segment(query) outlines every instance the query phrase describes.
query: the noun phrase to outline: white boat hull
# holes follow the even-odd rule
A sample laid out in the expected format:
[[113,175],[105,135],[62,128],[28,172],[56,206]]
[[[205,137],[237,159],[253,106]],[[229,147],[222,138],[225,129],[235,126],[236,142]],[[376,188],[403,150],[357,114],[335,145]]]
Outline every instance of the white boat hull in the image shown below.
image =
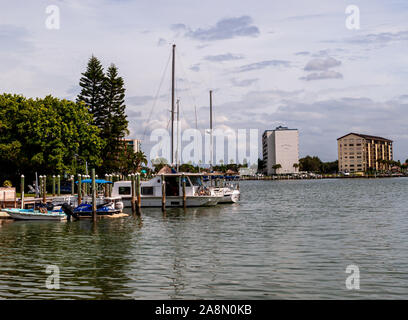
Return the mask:
[[[222,197],[206,196],[195,196],[191,197],[187,196],[186,201],[186,207],[194,207],[213,206],[217,205],[222,199]],[[162,197],[141,197],[141,207],[162,207]],[[183,207],[183,197],[166,197],[166,207]],[[131,197],[122,197],[122,201],[125,208],[131,208]]]
[[67,218],[65,214],[51,213],[53,214],[46,214],[38,212],[26,213],[28,212],[21,213],[17,211],[13,210],[3,210],[6,212],[10,215],[10,217],[16,220],[53,220],[57,221],[66,220],[66,217]]
[[223,195],[222,199],[218,202],[219,204],[236,203],[240,200],[240,191],[238,190],[233,190],[226,188],[222,188],[221,190],[217,190],[217,192],[219,192],[223,194]]

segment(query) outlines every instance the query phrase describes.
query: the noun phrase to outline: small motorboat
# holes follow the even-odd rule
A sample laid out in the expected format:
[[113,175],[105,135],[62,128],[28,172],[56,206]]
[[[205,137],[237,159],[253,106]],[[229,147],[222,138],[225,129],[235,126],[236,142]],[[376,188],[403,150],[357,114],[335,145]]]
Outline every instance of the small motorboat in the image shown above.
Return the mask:
[[[96,213],[98,216],[105,215],[111,215],[121,213],[123,206],[122,204],[122,209],[118,206],[113,202],[97,205],[96,209]],[[73,210],[74,214],[75,214],[79,217],[87,217],[87,216],[91,217],[92,215],[92,204],[86,203],[82,203]]]
[[7,209],[3,209],[3,211],[9,214],[12,219],[19,220],[54,220],[59,221],[67,219],[67,215],[60,209],[54,209],[50,211],[44,207],[37,209],[21,209],[15,208]]

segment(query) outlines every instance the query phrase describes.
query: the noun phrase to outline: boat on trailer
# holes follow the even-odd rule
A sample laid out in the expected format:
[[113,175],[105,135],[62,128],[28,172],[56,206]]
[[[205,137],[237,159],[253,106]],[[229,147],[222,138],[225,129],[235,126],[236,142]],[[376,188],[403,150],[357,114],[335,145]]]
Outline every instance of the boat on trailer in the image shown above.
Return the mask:
[[[158,175],[147,181],[141,181],[141,207],[161,207],[163,198],[162,192],[163,176],[165,185],[165,203],[166,207],[180,207],[184,206],[183,199],[183,176],[185,180],[186,207],[195,207],[216,206],[223,198],[223,194],[210,189],[203,184],[202,178],[203,174],[189,173],[166,173],[168,174]],[[121,196],[124,208],[131,207],[131,181],[118,181],[113,184],[112,196]]]

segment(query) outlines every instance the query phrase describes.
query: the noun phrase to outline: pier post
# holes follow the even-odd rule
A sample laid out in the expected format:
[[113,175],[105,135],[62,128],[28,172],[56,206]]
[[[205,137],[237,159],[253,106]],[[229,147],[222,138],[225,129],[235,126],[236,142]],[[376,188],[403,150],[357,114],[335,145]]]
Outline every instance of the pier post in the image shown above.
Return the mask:
[[135,214],[136,212],[136,201],[135,184],[135,175],[133,174],[130,175],[131,179],[131,202],[132,214]]
[[82,187],[81,174],[78,174],[78,184],[77,188],[78,196],[78,207],[81,204],[82,200]]
[[183,201],[183,207],[186,208],[186,178],[184,174],[182,174],[182,185]]
[[[83,184],[84,192],[84,196],[88,196],[88,184],[86,183]],[[86,175],[85,174],[84,179],[89,179],[88,175]]]
[[137,201],[136,206],[136,211],[138,215],[140,215],[141,209],[141,192],[140,177],[140,173],[137,173],[136,176],[136,197]]
[[162,211],[165,211],[166,209],[166,192],[165,179],[164,174],[161,175],[162,185]]
[[111,174],[110,177],[110,181],[113,183],[109,185],[109,196],[112,197],[113,185],[114,180],[115,182],[114,175],[115,174]]
[[75,194],[75,186],[74,175],[71,175],[71,195],[74,196]]
[[[104,187],[104,196],[107,197],[109,196],[109,185],[107,182]],[[105,174],[105,180],[108,181],[109,181],[109,174]]]
[[38,178],[38,183],[39,185],[35,187],[38,189],[38,197],[41,198],[42,198],[43,188],[42,180],[42,176],[41,174]]
[[55,175],[53,175],[52,178],[52,195],[54,198],[55,194]]
[[46,185],[46,175],[44,175],[43,178],[43,201],[45,205],[46,203],[46,198],[47,194]]
[[96,220],[96,190],[95,173],[95,169],[93,168],[91,172],[92,172],[92,216],[94,223]]
[[61,190],[60,185],[60,177],[61,179],[60,175],[57,175],[57,195],[59,196],[61,195],[60,188]]
[[21,194],[21,209],[24,209],[24,185],[25,181],[24,181],[25,179],[23,173],[21,176],[20,190]]

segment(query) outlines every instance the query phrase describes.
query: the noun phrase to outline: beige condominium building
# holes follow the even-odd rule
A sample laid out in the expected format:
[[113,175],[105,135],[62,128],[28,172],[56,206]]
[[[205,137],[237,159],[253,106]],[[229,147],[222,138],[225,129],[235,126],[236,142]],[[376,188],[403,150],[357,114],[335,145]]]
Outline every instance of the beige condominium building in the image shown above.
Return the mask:
[[123,139],[124,142],[133,149],[134,152],[136,153],[140,151],[141,151],[140,144],[141,146],[141,140],[135,139]]
[[[290,174],[300,171],[294,164],[299,164],[299,155],[298,151],[299,147],[298,140],[298,129],[289,129],[286,127],[279,126],[274,130],[266,130],[263,134],[262,139],[263,155],[264,165],[263,170],[265,175],[278,174]],[[281,168],[274,169],[274,166],[280,164]]]
[[382,170],[388,170],[390,166],[384,162],[393,160],[393,153],[392,140],[381,137],[355,133],[350,133],[337,139],[338,145],[338,161],[339,171],[344,172],[364,172],[371,169]]

